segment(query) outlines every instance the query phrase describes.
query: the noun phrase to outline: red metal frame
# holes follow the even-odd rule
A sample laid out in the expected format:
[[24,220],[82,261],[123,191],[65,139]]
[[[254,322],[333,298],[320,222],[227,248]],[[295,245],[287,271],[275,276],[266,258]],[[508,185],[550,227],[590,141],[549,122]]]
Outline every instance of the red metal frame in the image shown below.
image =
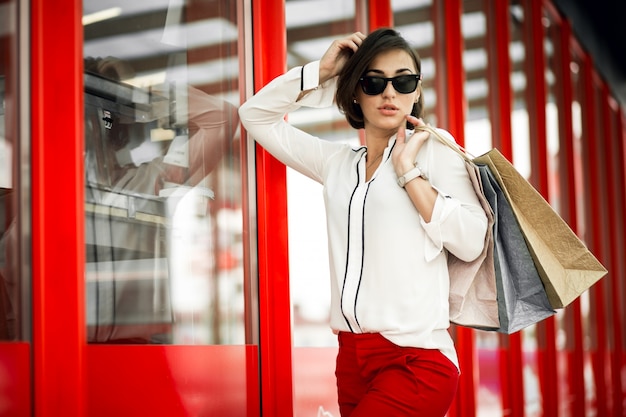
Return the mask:
[[460,0],[433,0],[433,17],[435,28],[435,59],[438,65],[437,72],[446,75],[435,78],[437,95],[436,112],[440,127],[445,127],[456,139],[459,144],[463,146],[465,142],[464,131],[465,112],[467,107],[464,92],[465,76],[462,70],[463,66],[462,56],[464,45],[463,36],[461,32],[461,26],[462,4]]
[[601,100],[601,115],[598,133],[600,139],[598,144],[602,162],[602,176],[604,188],[603,198],[605,219],[603,230],[604,234],[606,265],[610,273],[605,279],[605,294],[607,320],[610,325],[607,329],[607,360],[610,365],[608,366],[607,393],[608,407],[612,415],[622,415],[622,391],[621,374],[617,371],[621,370],[621,320],[617,313],[619,302],[619,290],[618,277],[619,265],[618,260],[623,254],[619,249],[618,236],[610,231],[619,224],[617,217],[622,215],[621,211],[616,214],[618,193],[616,186],[616,180],[617,174],[614,161],[616,136],[613,121],[613,108],[608,86],[604,80],[599,80],[598,93]]
[[120,345],[89,345],[87,375],[89,383],[88,402],[88,417],[135,416],[261,416],[258,379],[258,362],[257,347],[253,345],[230,346],[224,345],[206,346]]
[[[582,67],[584,90],[583,102],[581,102],[583,118],[583,153],[588,156],[584,161],[583,171],[587,174],[586,178],[585,191],[589,197],[586,201],[586,226],[588,245],[593,253],[597,254],[600,261],[604,263],[604,245],[602,227],[595,227],[597,221],[602,221],[602,192],[600,172],[602,166],[598,146],[597,126],[599,122],[596,115],[596,106],[601,105],[597,101],[595,94],[595,73],[592,60],[589,56],[586,56]],[[593,373],[595,402],[589,405],[599,415],[609,415],[608,411],[605,382],[606,378],[606,327],[605,300],[605,279],[602,279],[590,289],[590,299],[591,303],[589,315],[590,325],[588,329],[590,336],[589,352],[591,357]]]
[[512,123],[511,119],[513,98],[510,80],[511,64],[509,57],[510,38],[509,11],[509,1],[500,0],[486,4],[484,12],[487,17],[487,33],[489,62],[488,67],[490,93],[488,98],[493,141],[492,146],[498,148],[503,155],[512,158],[512,144],[511,135]]
[[[449,131],[463,147],[465,140],[464,130],[466,102],[464,91],[464,76],[462,58],[464,43],[461,27],[462,4],[460,0],[445,1],[435,0],[433,4],[433,19],[435,26],[435,43],[434,52],[438,73],[442,76],[436,77],[437,102],[435,111],[440,125]],[[454,335],[461,369],[461,374],[456,398],[449,412],[449,416],[472,417],[476,415],[475,348],[475,336],[473,330],[463,327],[453,326],[452,330]]]
[[34,0],[30,2],[31,18],[31,69],[32,199],[32,267],[33,323],[34,411],[38,417],[57,417],[61,411],[66,415],[85,416],[85,334],[84,255],[83,143],[82,24],[82,2],[78,0],[68,1],[61,8],[57,3],[44,0]]
[[[534,35],[533,49],[528,53],[536,59],[532,76],[533,86],[537,91],[534,102],[529,102],[530,108],[547,109],[547,82],[545,78],[547,62],[544,51],[545,33],[543,29],[542,20],[544,11],[548,14],[552,24],[557,26],[558,35],[552,40],[555,48],[554,59],[554,74],[557,81],[555,85],[555,100],[563,104],[563,89],[569,68],[561,59],[560,50],[566,46],[562,43],[561,30],[562,22],[558,13],[548,2],[534,1],[531,19]],[[559,407],[558,374],[558,361],[556,347],[556,319],[552,317],[543,321],[536,326],[536,331],[538,343],[538,365],[544,416],[557,416]],[[532,172],[538,172],[539,178],[535,177],[537,189],[549,202],[549,179],[551,175],[548,168],[547,135],[547,116],[545,112],[530,112],[530,126],[536,124],[541,128],[538,132],[539,150],[536,161],[537,165],[533,164]],[[563,120],[561,113],[567,113],[571,111],[571,106],[559,107],[559,117]],[[564,135],[562,129],[566,127],[560,124],[559,135]],[[531,139],[534,132],[531,127]]]
[[[573,231],[577,233],[577,221],[578,213],[576,201],[575,162],[577,156],[574,149],[573,117],[571,104],[574,100],[571,69],[563,63],[570,63],[573,59],[570,46],[573,37],[570,22],[564,19],[561,23],[559,50],[559,58],[562,69],[562,94],[557,105],[560,110],[559,124],[560,140],[559,163],[559,174],[562,208],[560,212],[563,219],[569,224]],[[578,298],[565,310],[563,320],[567,338],[565,347],[567,384],[566,396],[560,400],[565,406],[565,412],[575,417],[583,417],[585,411],[583,341],[581,303]]]
[[[286,167],[257,145],[256,160],[257,184],[258,256],[259,280],[260,334],[260,351],[262,395],[262,415],[275,416],[289,416],[293,414],[292,357],[288,248],[288,234],[286,180]],[[284,2],[280,0],[253,0],[254,74],[255,92],[274,78],[285,71],[286,55],[286,35]]]
[[[625,207],[626,205],[626,140],[626,121],[624,113],[619,108],[615,111],[616,127],[616,135],[615,139],[616,143],[617,174],[616,187],[619,197],[615,207]],[[620,303],[618,303],[616,314],[620,317],[622,325],[626,325],[626,284],[623,279],[618,279],[618,283],[622,285],[619,289],[620,299]],[[620,223],[616,230],[616,233],[620,239],[619,249],[620,253],[626,252],[626,220],[618,214]],[[622,336],[621,342],[622,352],[621,368],[623,373],[626,366],[626,332],[622,326]],[[626,277],[626,260],[623,256],[619,256],[619,277]],[[626,396],[626,385],[623,389],[623,395]]]
[[393,12],[391,4],[391,0],[377,0],[375,1],[369,1],[368,4],[369,13],[368,14],[368,18],[369,30],[370,32],[381,27],[393,27]]
[[[576,300],[572,307],[580,314],[573,319],[580,322],[579,327],[581,335],[576,337],[575,341],[576,345],[570,362],[570,378],[575,378],[578,373],[578,377],[572,384],[572,389],[575,396],[572,407],[581,407],[574,409],[574,415],[584,416],[593,409],[594,405],[587,401],[587,383],[584,377],[584,369],[591,360],[589,350],[584,347],[584,334],[589,331],[589,326],[583,315],[580,300]],[[584,158],[586,151],[587,130],[586,126],[587,120],[586,116],[589,110],[586,100],[586,86],[585,79],[589,74],[589,67],[588,56],[578,41],[572,36],[569,44],[572,56],[576,58],[580,64],[579,73],[579,84],[573,86],[578,92],[578,100],[581,106],[582,122],[581,155],[580,167],[582,183],[582,188],[576,191],[584,195],[590,184],[589,177],[585,174],[589,168],[588,159]],[[589,206],[588,198],[580,197],[584,204],[583,215],[577,215],[577,225],[584,225],[578,235],[590,245],[589,229],[592,221]]]
[[[511,131],[512,127],[511,115],[512,111],[512,91],[510,83],[511,64],[509,57],[510,36],[509,17],[509,1],[484,2],[484,12],[487,17],[488,54],[490,63],[489,70],[489,84],[491,92],[489,98],[490,120],[492,127],[493,146],[499,149],[508,160],[513,160],[513,152]],[[500,335],[499,368],[502,391],[502,405],[503,413],[514,416],[523,414],[524,399],[523,384],[522,336],[520,332],[512,335]]]

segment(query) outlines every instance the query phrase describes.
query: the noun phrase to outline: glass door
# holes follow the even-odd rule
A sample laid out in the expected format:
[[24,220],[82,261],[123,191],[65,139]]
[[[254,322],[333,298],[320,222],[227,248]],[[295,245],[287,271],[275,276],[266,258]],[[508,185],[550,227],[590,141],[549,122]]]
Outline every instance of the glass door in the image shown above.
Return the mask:
[[257,345],[254,338],[256,322],[251,304],[254,294],[246,268],[244,232],[245,201],[242,180],[246,162],[239,132],[238,108],[240,93],[239,55],[241,32],[238,17],[239,2],[224,0],[153,1],[83,0],[84,47],[86,303],[89,415],[119,415],[119,407],[124,406],[124,415],[257,415],[259,407]]

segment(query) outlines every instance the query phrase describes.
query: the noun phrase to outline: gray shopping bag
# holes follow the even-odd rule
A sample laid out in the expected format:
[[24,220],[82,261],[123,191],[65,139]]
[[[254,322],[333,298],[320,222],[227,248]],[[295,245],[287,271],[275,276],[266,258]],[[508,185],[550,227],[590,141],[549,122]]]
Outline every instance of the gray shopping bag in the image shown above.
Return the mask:
[[514,214],[510,204],[495,178],[487,165],[478,164],[483,186],[483,191],[495,215],[494,234],[494,257],[500,326],[497,331],[503,333],[511,334],[551,316],[555,313],[550,304],[540,276],[519,224]]

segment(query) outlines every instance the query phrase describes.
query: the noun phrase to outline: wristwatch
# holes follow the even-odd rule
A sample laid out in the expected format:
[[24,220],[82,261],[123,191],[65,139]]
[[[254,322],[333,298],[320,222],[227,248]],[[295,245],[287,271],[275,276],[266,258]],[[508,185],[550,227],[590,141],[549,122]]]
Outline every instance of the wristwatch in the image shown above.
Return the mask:
[[403,175],[398,178],[397,182],[400,187],[405,187],[406,184],[412,180],[418,177],[420,177],[424,179],[428,179],[424,173],[421,169],[416,163],[415,167],[411,169]]

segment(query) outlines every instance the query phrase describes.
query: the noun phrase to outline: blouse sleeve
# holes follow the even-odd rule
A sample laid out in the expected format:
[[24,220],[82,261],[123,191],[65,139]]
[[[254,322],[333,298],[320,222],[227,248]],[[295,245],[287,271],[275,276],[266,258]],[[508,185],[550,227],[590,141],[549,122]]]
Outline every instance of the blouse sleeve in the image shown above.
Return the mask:
[[[339,144],[319,139],[288,124],[285,119],[285,115],[302,107],[322,108],[332,106],[336,88],[336,79],[329,80],[319,86],[319,62],[315,61],[303,67],[296,67],[273,80],[242,105],[239,110],[241,122],[250,135],[265,149],[280,161],[316,181],[323,182],[323,162],[339,149]],[[303,98],[297,100],[302,90],[310,90]]]
[[[426,245],[426,260],[433,260],[444,248],[460,259],[468,262],[474,260],[481,254],[488,225],[487,217],[480,203],[470,180],[464,161],[453,151],[436,140],[431,138],[428,155],[429,177],[438,194],[431,221],[427,223],[422,219],[422,224],[427,234],[429,241]],[[445,135],[454,140],[449,133],[439,130]]]

